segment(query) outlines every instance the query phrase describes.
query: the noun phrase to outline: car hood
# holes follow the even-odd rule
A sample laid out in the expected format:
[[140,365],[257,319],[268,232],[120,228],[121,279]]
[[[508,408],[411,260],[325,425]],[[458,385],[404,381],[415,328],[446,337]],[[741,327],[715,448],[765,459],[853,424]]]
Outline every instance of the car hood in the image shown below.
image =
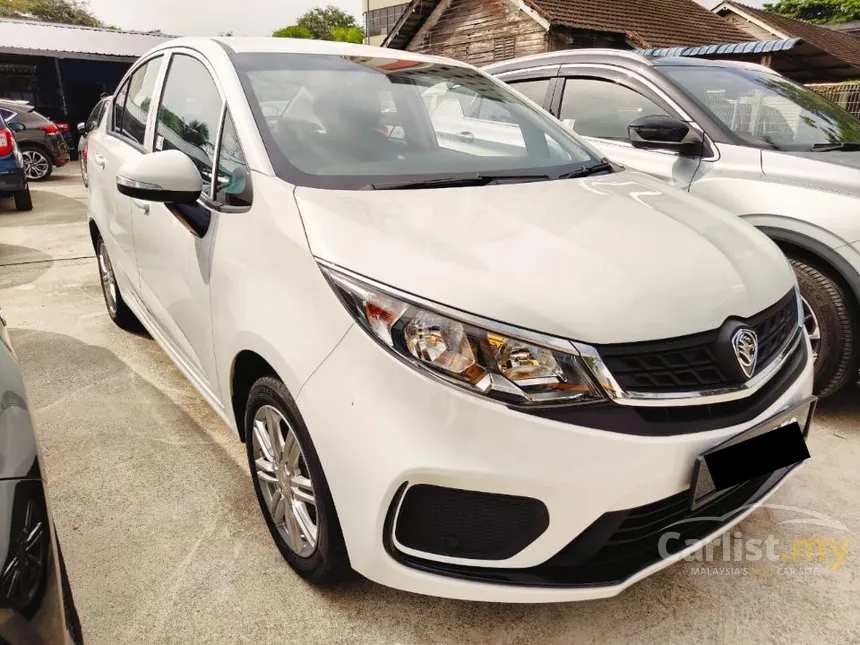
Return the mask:
[[594,344],[641,341],[680,336],[717,328],[728,316],[751,316],[778,301],[796,282],[780,250],[765,236],[735,216],[641,174],[626,172],[592,178],[481,187],[368,191],[335,191],[298,187],[295,193],[312,252],[319,258],[420,297],[509,324]]
[[860,196],[860,151],[797,152],[762,150],[762,171],[769,178]]

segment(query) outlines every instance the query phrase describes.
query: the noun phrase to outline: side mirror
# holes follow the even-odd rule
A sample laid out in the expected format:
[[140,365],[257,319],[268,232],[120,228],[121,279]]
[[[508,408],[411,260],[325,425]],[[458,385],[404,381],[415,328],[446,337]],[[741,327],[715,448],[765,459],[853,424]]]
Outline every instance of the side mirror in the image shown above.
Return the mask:
[[635,148],[669,150],[681,152],[689,151],[697,146],[701,146],[703,139],[699,132],[690,128],[687,124],[669,116],[659,115],[640,117],[628,125],[628,135],[631,143]]
[[87,134],[86,123],[82,122],[77,124],[77,130],[80,135],[84,136]]
[[26,129],[26,126],[22,123],[14,121],[7,123],[7,127],[14,133],[20,132]]
[[116,180],[117,188],[120,193],[129,197],[145,201],[168,203],[193,204],[197,201],[203,188],[203,181],[197,168],[188,156],[177,150],[168,150],[144,155],[123,165],[118,171]]

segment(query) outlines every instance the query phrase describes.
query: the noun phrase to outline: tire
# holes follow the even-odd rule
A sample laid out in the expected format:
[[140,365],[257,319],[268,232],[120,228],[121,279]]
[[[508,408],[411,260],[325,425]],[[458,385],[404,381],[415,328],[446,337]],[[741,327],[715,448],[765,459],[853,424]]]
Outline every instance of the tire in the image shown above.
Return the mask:
[[25,165],[25,175],[29,181],[42,181],[48,179],[51,175],[53,171],[53,163],[49,154],[43,149],[37,146],[29,145],[21,145],[21,151],[24,157]]
[[804,304],[805,325],[809,333],[815,357],[814,374],[814,391],[821,398],[835,393],[850,381],[857,370],[860,327],[856,304],[843,287],[824,270],[806,261],[789,258],[797,277]]
[[[322,467],[307,429],[292,398],[283,383],[276,378],[268,376],[258,379],[251,388],[245,409],[244,424],[248,458],[255,492],[263,515],[272,537],[285,560],[302,577],[313,584],[328,585],[339,583],[350,577],[351,569],[338,518]],[[278,427],[277,433],[286,444],[283,453],[295,453],[286,447],[293,445],[292,437],[297,441],[299,456],[291,466],[291,460],[267,459],[263,446],[271,447],[269,428]],[[292,482],[304,477],[310,481],[301,487],[292,485],[287,486],[262,479],[259,472],[266,470],[257,466],[260,459],[269,464],[280,463],[278,470],[271,478],[278,482]],[[299,540],[290,539],[289,524],[298,529],[308,523],[316,522],[316,541],[312,546],[306,537],[311,531],[299,531]],[[313,504],[302,500],[308,496],[308,491],[312,492]],[[303,497],[297,497],[290,489],[302,492]],[[305,524],[295,518],[305,514]],[[283,521],[276,523],[273,515],[279,515]],[[286,509],[288,514],[278,513],[277,508]],[[291,513],[296,504],[302,510]],[[277,500],[282,500],[283,506],[278,507]]]
[[25,190],[14,193],[14,199],[16,210],[21,211],[31,211],[33,207],[32,200],[29,188],[25,189]]
[[117,326],[125,330],[133,331],[140,329],[140,324],[133,312],[128,308],[121,295],[109,257],[103,239],[99,236],[96,240],[96,251],[100,280],[107,310],[110,317]]

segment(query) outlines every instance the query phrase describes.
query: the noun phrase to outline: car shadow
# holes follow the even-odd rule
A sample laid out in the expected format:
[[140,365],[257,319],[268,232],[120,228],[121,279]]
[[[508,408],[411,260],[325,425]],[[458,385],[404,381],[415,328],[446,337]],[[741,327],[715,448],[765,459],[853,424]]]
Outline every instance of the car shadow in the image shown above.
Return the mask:
[[53,257],[37,249],[16,245],[0,244],[0,290],[12,288],[33,283],[53,266]]

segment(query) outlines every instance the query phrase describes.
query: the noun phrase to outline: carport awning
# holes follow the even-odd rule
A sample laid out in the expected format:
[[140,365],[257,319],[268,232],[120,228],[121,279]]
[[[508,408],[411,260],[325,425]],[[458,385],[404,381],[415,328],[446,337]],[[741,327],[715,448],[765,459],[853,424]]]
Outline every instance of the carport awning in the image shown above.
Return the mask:
[[635,53],[652,57],[699,57],[711,59],[726,59],[760,63],[763,56],[770,56],[770,66],[776,71],[799,82],[828,82],[860,79],[860,69],[842,59],[799,38],[788,39],[680,47],[641,49]]

